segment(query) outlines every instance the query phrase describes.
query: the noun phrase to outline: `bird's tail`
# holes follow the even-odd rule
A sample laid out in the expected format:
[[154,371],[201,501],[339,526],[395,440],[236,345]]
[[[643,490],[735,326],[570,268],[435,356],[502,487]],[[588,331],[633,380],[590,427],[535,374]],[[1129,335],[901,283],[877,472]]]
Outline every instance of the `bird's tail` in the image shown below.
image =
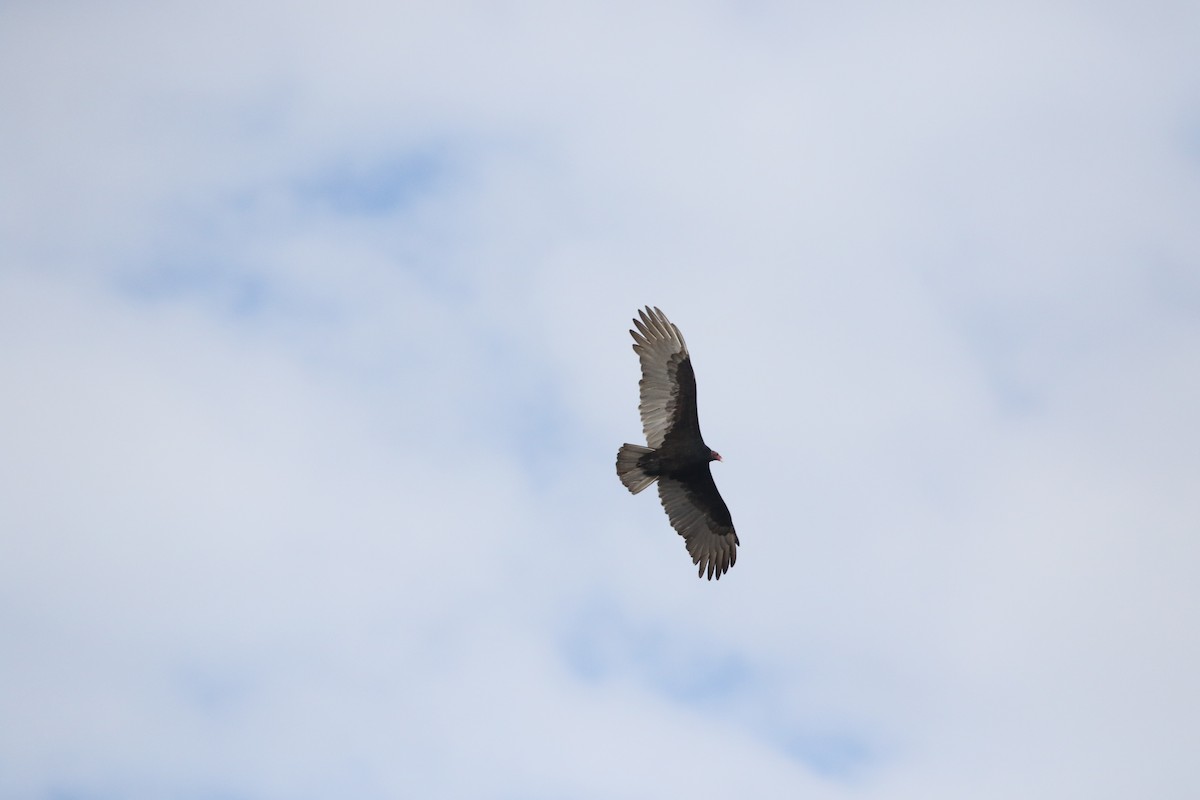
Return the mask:
[[652,448],[627,443],[620,448],[617,455],[616,466],[618,477],[631,493],[636,494],[653,484],[659,476],[648,474],[643,467],[638,464],[642,456],[655,452]]

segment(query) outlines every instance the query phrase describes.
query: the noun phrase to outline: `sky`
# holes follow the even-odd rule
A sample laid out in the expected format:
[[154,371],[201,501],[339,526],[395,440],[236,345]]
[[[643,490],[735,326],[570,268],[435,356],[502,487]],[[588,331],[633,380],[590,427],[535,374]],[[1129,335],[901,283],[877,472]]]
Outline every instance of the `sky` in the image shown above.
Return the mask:
[[[0,797],[44,800],[730,797],[880,800],[1195,798],[1200,789],[1200,180],[1200,6],[1190,2],[822,3],[744,2],[36,3],[0,5]],[[713,470],[742,540],[737,564],[720,582],[701,581],[653,493],[631,497],[614,475],[618,445],[641,440],[630,318],[645,304],[661,307],[685,334],[694,360],[704,438],[725,457]]]

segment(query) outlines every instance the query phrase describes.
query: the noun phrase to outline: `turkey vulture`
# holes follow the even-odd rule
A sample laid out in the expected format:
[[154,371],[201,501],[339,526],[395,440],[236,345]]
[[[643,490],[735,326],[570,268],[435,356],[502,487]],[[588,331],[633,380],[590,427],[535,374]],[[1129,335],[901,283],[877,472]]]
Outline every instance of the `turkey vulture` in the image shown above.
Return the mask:
[[674,529],[685,539],[687,550],[699,568],[699,576],[719,577],[735,564],[738,539],[728,509],[718,491],[711,474],[709,463],[722,457],[703,442],[698,422],[695,378],[687,346],[680,331],[658,308],[645,308],[633,322],[638,330],[630,330],[642,369],[639,410],[648,447],[626,443],[619,449],[615,466],[619,479],[635,495],[657,481],[661,501]]

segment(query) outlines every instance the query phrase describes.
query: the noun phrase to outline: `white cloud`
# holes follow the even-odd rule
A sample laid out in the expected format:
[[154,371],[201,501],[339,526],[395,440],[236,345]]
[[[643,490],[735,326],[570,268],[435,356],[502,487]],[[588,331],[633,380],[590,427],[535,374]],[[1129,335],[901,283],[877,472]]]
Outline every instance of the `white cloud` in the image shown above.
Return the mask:
[[[1196,500],[1197,282],[1194,12],[1165,3],[1132,13],[1067,3],[986,8],[684,4],[647,10],[560,4],[290,7],[261,3],[212,8],[5,8],[0,26],[0,253],[0,344],[8,388],[0,396],[0,632],[9,644],[0,671],[0,790],[27,796],[664,796],[975,797],[1190,796],[1198,693]],[[636,438],[636,364],[623,331],[635,308],[658,304],[683,328],[695,356],[706,437],[727,459],[715,469],[744,541],[737,567],[718,584],[698,582],[654,497],[629,498],[611,473],[616,445]]]

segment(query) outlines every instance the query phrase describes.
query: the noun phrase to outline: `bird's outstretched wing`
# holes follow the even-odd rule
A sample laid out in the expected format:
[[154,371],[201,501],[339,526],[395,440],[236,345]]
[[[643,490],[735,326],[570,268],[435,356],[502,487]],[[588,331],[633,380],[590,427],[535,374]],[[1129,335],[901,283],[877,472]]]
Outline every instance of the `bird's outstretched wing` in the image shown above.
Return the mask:
[[639,410],[647,443],[652,448],[659,449],[668,435],[699,435],[696,407],[696,383],[686,344],[678,328],[657,308],[647,308],[639,311],[640,319],[633,320],[637,330],[629,330],[635,341],[633,348],[639,357],[642,371]]
[[733,526],[730,514],[715,485],[709,467],[705,466],[685,476],[663,477],[659,480],[660,497],[673,528],[683,537],[694,564],[699,565],[699,576],[719,579],[736,561],[737,547],[740,543]]

